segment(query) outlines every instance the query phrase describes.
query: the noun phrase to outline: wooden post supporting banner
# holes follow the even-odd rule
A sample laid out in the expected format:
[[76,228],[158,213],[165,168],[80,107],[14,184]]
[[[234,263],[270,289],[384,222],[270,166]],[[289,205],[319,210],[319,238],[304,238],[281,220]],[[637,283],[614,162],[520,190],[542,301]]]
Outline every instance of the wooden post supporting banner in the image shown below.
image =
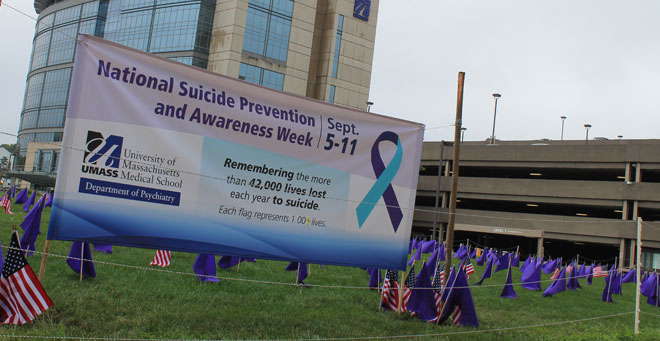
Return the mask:
[[46,239],[44,246],[44,251],[43,251],[41,263],[39,271],[38,280],[43,283],[47,261],[50,244],[50,240]]
[[449,275],[451,267],[453,252],[454,231],[456,214],[456,202],[457,198],[460,154],[460,139],[462,123],[463,94],[465,73],[459,71],[458,78],[457,101],[454,136],[452,175],[452,181],[450,201],[448,226],[446,236],[447,246],[446,253],[445,274]]
[[86,243],[82,242],[81,247],[80,264],[80,281],[82,281],[83,277],[84,256],[84,250],[85,244]]

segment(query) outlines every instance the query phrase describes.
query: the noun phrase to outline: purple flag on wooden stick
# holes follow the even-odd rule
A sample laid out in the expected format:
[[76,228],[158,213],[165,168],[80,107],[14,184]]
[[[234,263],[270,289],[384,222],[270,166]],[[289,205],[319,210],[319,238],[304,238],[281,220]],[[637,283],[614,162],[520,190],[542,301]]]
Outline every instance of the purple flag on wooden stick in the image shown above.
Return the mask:
[[540,259],[536,262],[532,261],[526,266],[525,270],[521,276],[522,287],[529,290],[541,290],[541,276],[542,260]]
[[23,204],[27,202],[28,197],[27,192],[27,188],[24,188],[24,189],[20,191],[18,195],[15,196],[15,200],[14,204]]
[[482,266],[484,263],[486,261],[488,252],[484,249],[483,249],[481,255],[478,257],[477,261],[477,265]]
[[532,257],[530,254],[527,259],[523,262],[522,266],[520,266],[519,270],[524,273],[526,268],[532,261]]
[[208,254],[199,254],[193,265],[193,269],[199,280],[203,282],[219,282],[219,279],[215,277],[216,275],[216,271],[215,256]]
[[43,210],[44,205],[43,204],[43,197],[30,211],[25,217],[23,221],[20,225],[24,232],[20,242],[23,249],[28,251],[28,256],[32,256],[35,249],[35,243],[39,233],[40,233],[40,227],[41,217]]
[[562,292],[566,290],[566,268],[563,268],[559,274],[557,278],[552,283],[543,293],[544,298],[545,297],[549,297],[560,292]]
[[53,201],[53,197],[54,197],[53,193],[50,193],[48,196],[48,200],[46,202],[45,207],[52,207]]
[[381,284],[383,279],[382,277],[381,270],[376,268],[368,268],[367,271],[369,273],[370,277],[368,287],[372,289],[377,289],[379,288]]
[[16,185],[13,185],[10,194],[11,192],[10,196],[10,199],[16,197]]
[[578,267],[577,265],[573,265],[573,267],[569,277],[567,285],[567,289],[570,290],[582,289],[581,285],[579,284],[578,277]]
[[416,283],[415,287],[411,289],[411,294],[407,306],[407,310],[416,314],[415,316],[425,321],[430,321],[437,317],[436,308],[434,298],[433,291],[428,289],[432,286],[430,279],[430,275],[426,266],[422,266],[421,270],[416,277]]
[[241,260],[240,261],[240,257],[236,256],[222,256],[219,260],[217,264],[219,268],[228,269],[233,267],[239,264]]
[[28,212],[29,211],[31,206],[34,204],[36,197],[37,192],[35,189],[32,193],[32,194],[23,207],[24,212]]
[[298,269],[298,262],[290,262],[285,268],[286,271],[297,271]]
[[496,259],[496,257],[490,257],[487,263],[481,278],[480,278],[479,282],[475,283],[475,284],[479,285],[483,283],[483,282],[486,278],[490,278],[492,275],[492,271],[493,265]]
[[96,276],[95,268],[91,253],[91,250],[88,243],[78,241],[74,241],[70,250],[69,257],[66,261],[72,270],[76,273],[80,273],[81,269],[81,263],[83,259],[85,261],[82,265],[82,274],[87,277],[95,278]]
[[554,259],[556,260],[549,260],[545,265],[544,264],[542,269],[544,273],[549,274],[553,272],[558,266],[558,259]]
[[621,282],[624,283],[632,283],[636,282],[636,271],[637,270],[633,269],[627,273],[623,278]]
[[304,262],[299,262],[298,264],[298,268],[296,282],[298,284],[306,284],[302,281],[307,278],[308,274],[308,264]]
[[421,256],[422,252],[420,248],[417,248],[414,255],[411,258],[407,263],[408,266],[412,265],[417,260],[421,259]]
[[505,284],[501,293],[500,297],[505,298],[514,298],[518,297],[513,287],[512,282],[511,266],[510,266],[507,273],[507,278]]
[[463,326],[479,327],[478,319],[468,282],[467,281],[466,276],[462,269],[459,268],[456,279],[452,281],[451,275],[448,282],[449,284],[445,290],[446,296],[444,312],[440,318],[440,322],[446,321],[452,313],[454,323]]
[[508,253],[498,257],[497,261],[497,265],[494,271],[495,272],[496,272],[507,269],[509,266],[511,260],[510,259],[512,255],[511,253]]

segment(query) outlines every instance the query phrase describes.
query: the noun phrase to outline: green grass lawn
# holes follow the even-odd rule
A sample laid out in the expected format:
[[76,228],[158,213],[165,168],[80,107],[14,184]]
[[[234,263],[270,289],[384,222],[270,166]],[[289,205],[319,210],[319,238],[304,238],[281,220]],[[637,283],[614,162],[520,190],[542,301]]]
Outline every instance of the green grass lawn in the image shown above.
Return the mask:
[[[93,253],[94,260],[134,266],[128,267],[96,263],[97,278],[79,281],[79,276],[68,268],[63,258],[50,256],[43,284],[55,305],[32,323],[21,326],[0,326],[0,338],[26,336],[185,339],[292,339],[384,337],[402,335],[418,336],[429,335],[426,339],[477,340],[545,340],[660,339],[660,309],[646,304],[646,298],[642,296],[642,312],[640,337],[636,338],[633,332],[634,284],[624,284],[622,296],[614,295],[614,303],[604,303],[600,299],[604,285],[603,279],[597,279],[590,287],[581,279],[582,290],[564,292],[550,298],[514,285],[518,299],[503,299],[499,297],[503,285],[481,287],[472,285],[479,277],[470,279],[472,293],[481,326],[477,329],[425,323],[410,316],[378,310],[379,296],[377,292],[365,289],[312,287],[308,288],[234,280],[230,278],[292,283],[297,279],[295,272],[284,272],[285,262],[259,260],[255,263],[242,263],[239,270],[218,270],[221,283],[203,283],[193,276],[134,268],[147,268],[155,250],[115,247],[112,254]],[[358,286],[366,287],[369,277],[363,269],[312,265],[307,282],[314,285]],[[16,216],[0,215],[0,240],[3,246],[8,246],[12,225],[19,225],[25,214],[15,205]],[[173,252],[171,265],[166,270],[191,274],[196,254]],[[51,241],[51,254],[68,255],[71,242]],[[506,329],[585,319],[619,313],[630,313],[621,316],[570,323],[518,329]],[[49,207],[44,212],[37,249],[43,248],[50,212]],[[504,284],[506,271],[501,271],[483,284]],[[35,272],[39,271],[41,255],[27,258]],[[514,282],[519,282],[520,272],[514,268]],[[478,276],[484,267],[475,265]]]

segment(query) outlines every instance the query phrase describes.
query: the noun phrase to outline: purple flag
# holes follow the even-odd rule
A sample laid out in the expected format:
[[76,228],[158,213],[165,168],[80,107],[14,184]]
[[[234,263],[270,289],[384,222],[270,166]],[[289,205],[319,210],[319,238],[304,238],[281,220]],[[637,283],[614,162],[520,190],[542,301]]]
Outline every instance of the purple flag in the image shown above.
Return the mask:
[[431,256],[425,266],[429,268],[428,269],[429,274],[432,274],[438,261],[439,255],[439,249],[435,249],[434,253]]
[[586,272],[587,280],[587,284],[590,285],[592,284],[593,276],[593,270],[595,266],[595,263],[591,263],[593,264],[588,268],[587,268]]
[[540,259],[536,262],[531,261],[526,267],[525,270],[521,276],[522,287],[529,290],[541,290],[541,276],[542,260]]
[[112,245],[108,244],[93,244],[94,246],[94,251],[97,251],[105,253],[112,253]]
[[298,264],[297,275],[296,283],[299,284],[306,284],[302,281],[307,278],[308,274],[308,264],[303,262],[299,262]]
[[516,298],[517,296],[512,284],[512,280],[511,267],[509,267],[507,274],[507,279],[504,286],[502,291],[500,297],[505,298]]
[[477,264],[478,266],[482,266],[484,263],[486,261],[488,252],[484,249],[483,249],[481,254],[478,258],[477,260]]
[[48,197],[48,199],[45,205],[45,207],[52,207],[53,201],[53,197],[54,197],[53,193],[50,193]]
[[422,248],[421,247],[422,253],[432,253],[436,245],[434,240],[430,240],[428,241],[423,241]]
[[381,270],[376,268],[368,268],[367,271],[368,272],[370,276],[369,283],[368,287],[372,289],[377,289],[379,288],[381,284],[383,279],[382,277]]
[[[417,317],[425,321],[430,321],[436,318],[437,316],[433,290],[429,290],[432,286],[429,273],[426,266],[422,266],[421,270],[416,277],[416,283],[415,287],[411,289],[411,294],[407,306],[408,311],[416,313]],[[419,289],[421,288],[427,288],[425,289]]]
[[578,266],[574,265],[569,277],[567,285],[567,289],[570,290],[582,289],[581,285],[579,283],[577,274],[578,272]]
[[22,248],[28,251],[28,256],[32,256],[35,249],[35,243],[39,233],[40,233],[40,227],[41,217],[43,209],[43,197],[32,209],[25,217],[23,221],[20,225],[24,232],[20,242]]
[[490,257],[487,263],[481,278],[480,278],[479,282],[475,283],[478,285],[482,284],[483,282],[486,278],[490,278],[492,275],[492,269],[496,258],[494,257]]
[[417,260],[421,259],[421,256],[422,252],[420,248],[417,248],[414,255],[411,258],[407,263],[408,266],[412,265]]
[[636,282],[636,271],[637,270],[633,269],[630,271],[623,277],[621,282],[624,283],[632,283]]
[[512,255],[511,253],[508,253],[498,257],[497,262],[496,268],[495,268],[494,272],[497,272],[503,270],[508,269],[510,263],[510,259]]
[[445,321],[452,314],[454,314],[454,323],[463,326],[479,327],[479,324],[476,311],[467,279],[465,273],[459,267],[456,279],[453,281],[450,275],[451,282],[448,282],[448,288],[444,289],[447,294],[446,301],[446,306],[442,315],[440,318],[440,322]]
[[472,260],[473,259],[477,256],[476,255],[477,248],[473,248],[472,251],[469,256]]
[[602,296],[602,301],[607,302],[613,302],[612,298],[612,294],[616,293],[620,291],[620,281],[616,274],[616,270],[610,270],[609,275],[605,277],[605,285],[604,290]]
[[657,307],[660,306],[660,279],[657,275],[653,277],[652,276],[652,280],[649,285],[650,288],[648,297],[647,302],[648,304],[653,305]]
[[16,187],[15,183],[12,187],[10,194],[10,199],[16,197]]
[[445,261],[446,259],[446,250],[444,242],[443,244],[439,245],[438,249],[440,250],[438,252],[439,256],[439,261]]
[[524,273],[526,268],[532,261],[532,257],[530,254],[528,257],[523,263],[519,270]]
[[417,240],[416,236],[414,239],[409,242],[409,245],[408,254],[412,254],[411,253],[413,249],[416,246]]
[[24,188],[24,189],[20,191],[18,195],[16,195],[14,204],[23,204],[27,202],[28,197],[27,192],[27,188]]
[[461,244],[456,252],[455,251],[454,257],[456,258],[463,259],[467,254],[467,248],[466,246]]
[[222,256],[219,260],[217,264],[219,268],[228,269],[233,267],[239,264],[240,262],[240,257],[234,256]]
[[298,269],[298,262],[290,262],[285,268],[286,271],[297,271]]
[[559,274],[557,279],[554,280],[551,284],[543,293],[543,297],[549,297],[560,292],[562,292],[566,290],[566,268],[563,268]]
[[519,261],[520,259],[520,254],[516,254],[513,258],[511,262],[511,266],[514,267],[519,267],[520,265]]
[[657,279],[657,274],[653,273],[654,274],[648,275],[646,279],[642,280],[641,288],[640,290],[642,295],[647,296],[647,297],[653,293],[656,277]]
[[34,190],[29,198],[23,207],[24,212],[28,212],[29,211],[31,206],[34,204],[37,192],[38,191]]
[[84,261],[82,268],[83,275],[91,278],[95,278],[96,274],[94,264],[92,257],[90,248],[89,243],[85,243],[77,241],[74,241],[70,250],[69,257],[66,261],[72,270],[76,273],[80,273],[81,265],[81,254]]
[[215,277],[216,275],[216,271],[215,256],[208,254],[202,254],[200,253],[195,261],[193,265],[193,272],[197,275],[199,280],[203,282],[219,282],[219,279]]
[[558,266],[558,259],[554,259],[556,260],[550,260],[544,265],[543,266],[542,271],[547,274],[554,272],[554,271]]

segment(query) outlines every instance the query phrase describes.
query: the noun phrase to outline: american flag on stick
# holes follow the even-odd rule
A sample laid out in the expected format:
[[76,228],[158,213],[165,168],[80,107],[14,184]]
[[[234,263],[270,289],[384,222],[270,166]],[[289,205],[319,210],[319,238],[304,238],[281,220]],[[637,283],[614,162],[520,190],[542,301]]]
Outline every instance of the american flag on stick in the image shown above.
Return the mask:
[[466,257],[464,266],[463,267],[467,279],[471,278],[469,276],[469,275],[475,273],[475,270],[473,265],[469,257]]
[[461,315],[461,310],[459,306],[457,305],[456,304],[454,311],[451,313],[453,314],[452,321],[454,325],[458,325],[460,323]]
[[6,213],[12,215],[14,215],[14,213],[10,211],[11,205],[11,201],[8,195],[6,194],[1,197],[0,199],[0,207],[4,207],[5,214]]
[[414,264],[407,276],[405,281],[403,285],[402,304],[402,312],[407,312],[407,305],[409,300],[412,293],[411,288],[415,288],[417,282]]
[[171,254],[169,250],[157,250],[157,251],[153,259],[150,263],[149,265],[152,266],[157,265],[155,266],[166,267],[170,265],[170,262]]
[[559,277],[560,272],[560,268],[558,268],[560,267],[556,268],[550,278],[550,279],[555,280]]
[[398,311],[398,291],[399,287],[398,282],[398,272],[391,270],[387,270],[386,276],[384,282],[382,290],[381,303],[382,307],[394,311]]
[[1,324],[23,324],[31,321],[48,309],[53,303],[37,278],[27,261],[19,245],[17,234],[15,231],[12,235],[10,245],[0,279],[0,312],[2,320]]

